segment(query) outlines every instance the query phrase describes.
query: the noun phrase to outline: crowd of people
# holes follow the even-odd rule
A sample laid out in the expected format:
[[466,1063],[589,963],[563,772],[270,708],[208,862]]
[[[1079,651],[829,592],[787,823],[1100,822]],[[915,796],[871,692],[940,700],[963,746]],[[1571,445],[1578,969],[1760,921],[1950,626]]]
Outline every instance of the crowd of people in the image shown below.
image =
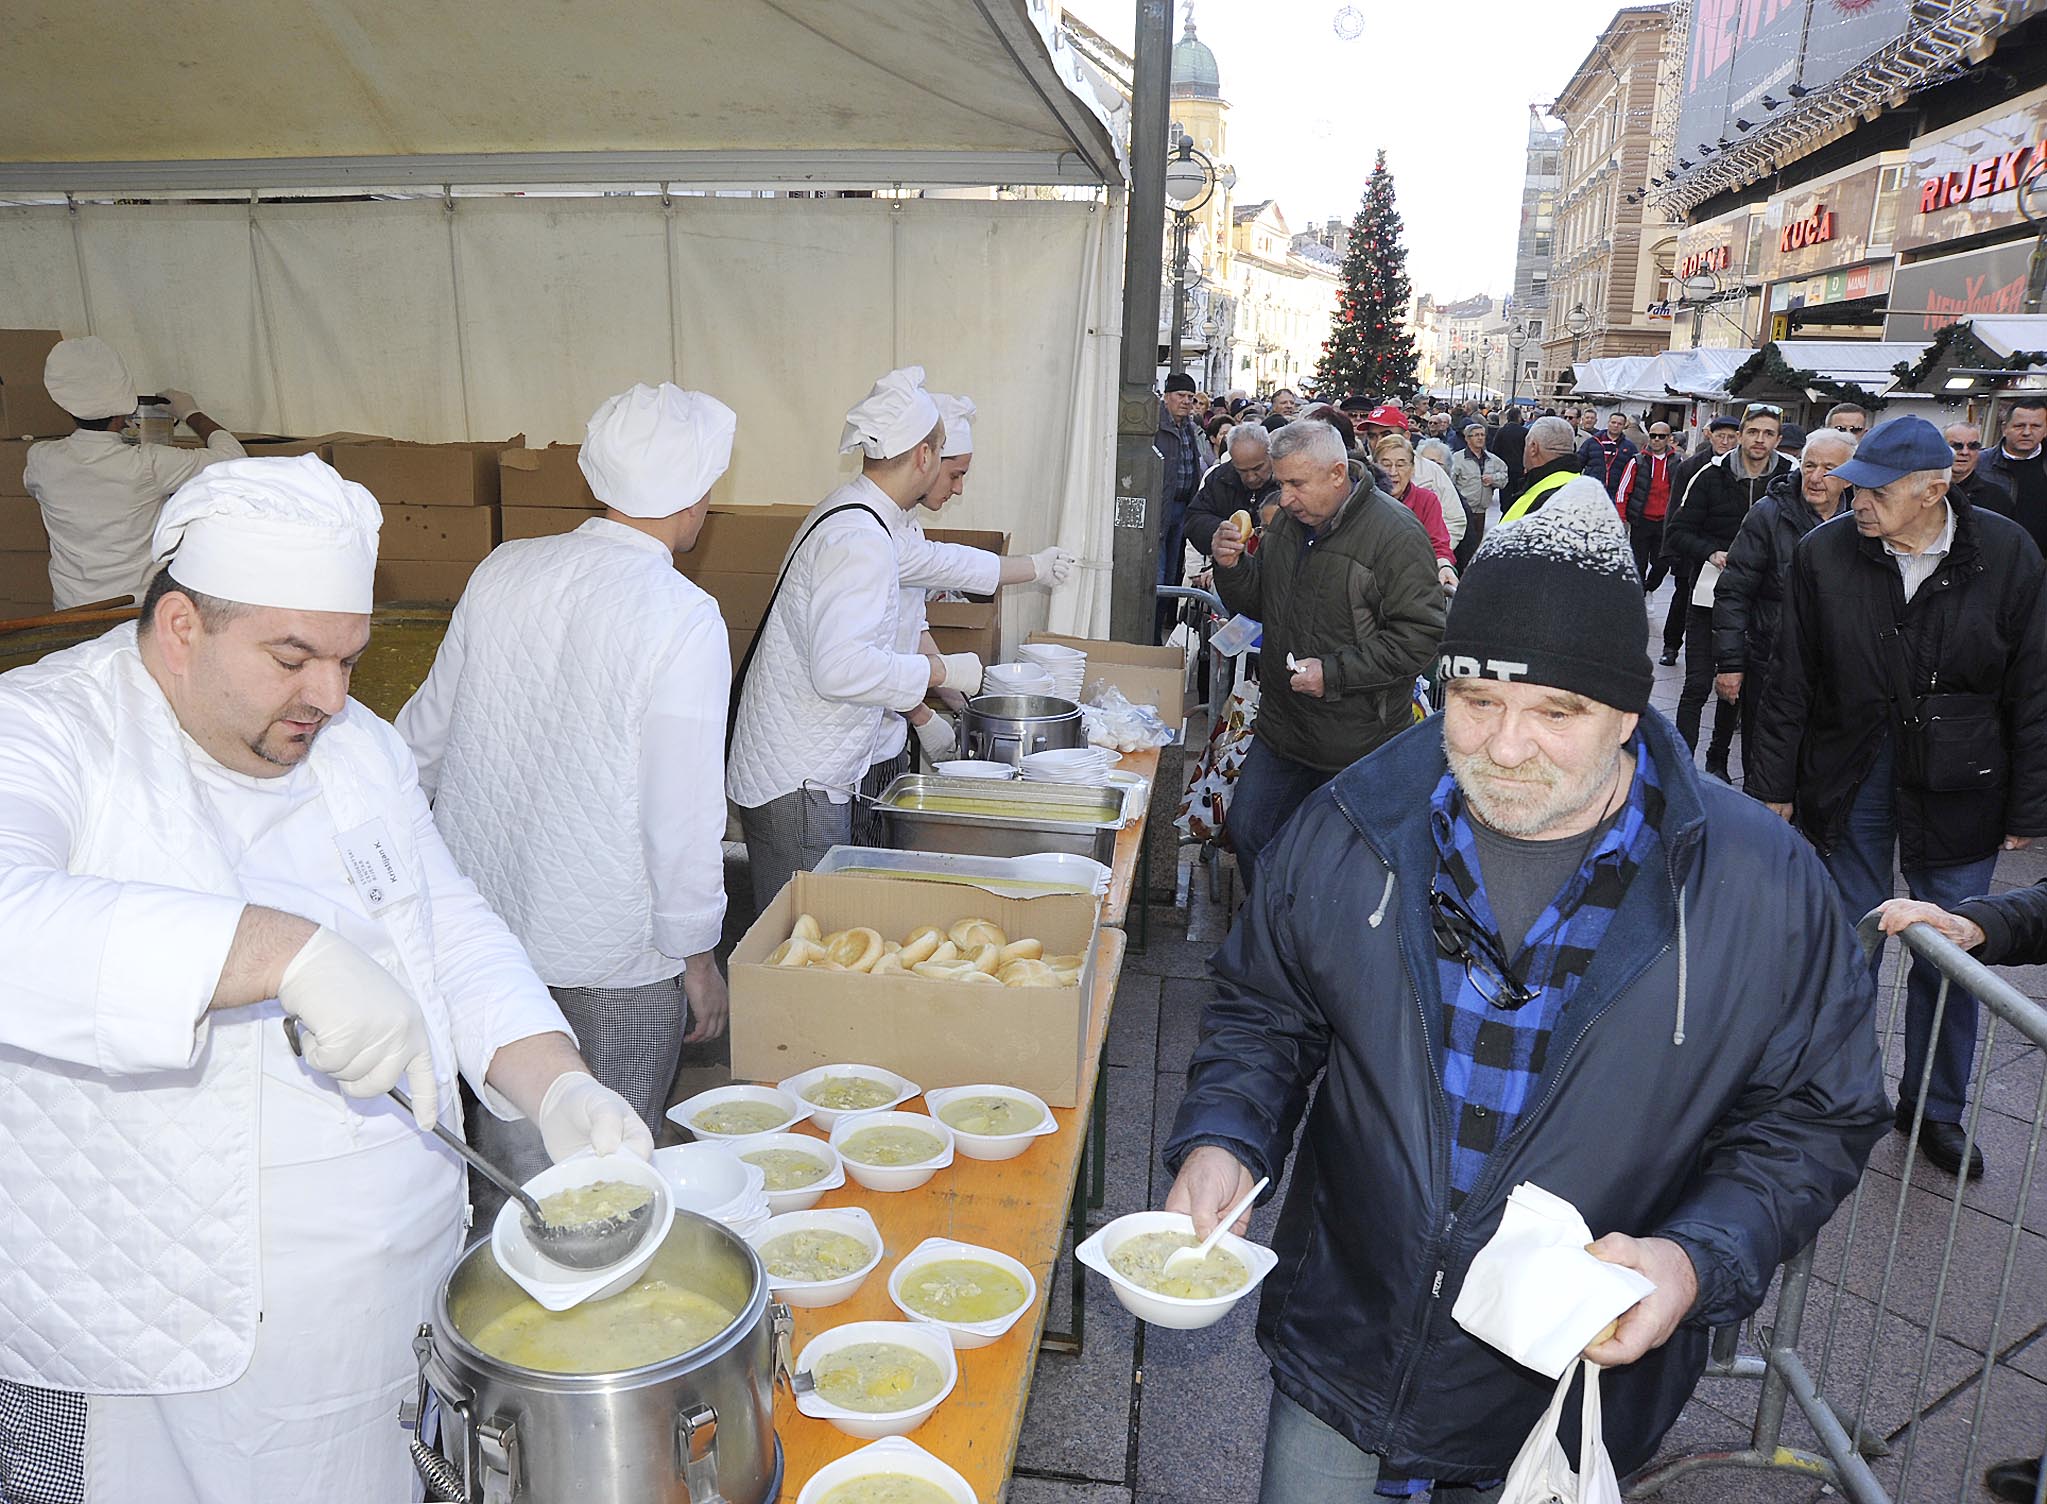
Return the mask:
[[[1986,1173],[1961,1126],[1975,1050],[1976,1005],[1915,963],[1907,988],[1905,1062],[1896,1100],[1884,1088],[1876,1041],[1875,967],[1852,931],[1874,909],[1887,933],[1921,920],[1991,959],[2033,953],[2047,887],[2015,901],[1988,897],[1997,856],[2047,833],[2047,630],[2036,528],[2047,522],[2047,398],[2017,398],[1990,453],[1978,428],[1835,406],[1809,435],[1761,402],[1708,423],[1695,454],[1681,455],[1671,422],[1585,408],[1492,413],[1346,398],[1212,404],[1185,382],[1177,404],[1225,457],[1169,500],[1167,573],[1198,569],[1228,609],[1262,623],[1255,732],[1226,816],[1247,899],[1212,968],[1217,985],[1167,1152],[1171,1198],[1204,1232],[1238,1196],[1297,1154],[1258,1333],[1274,1372],[1263,1499],[1293,1501],[1494,1487],[1502,1418],[1539,1410],[1548,1390],[1450,1322],[1446,1307],[1513,1184],[1530,1179],[1586,1210],[1598,1256],[1643,1270],[1658,1288],[1586,1355],[1607,1366],[1606,1442],[1622,1472],[1648,1457],[1698,1377],[1705,1331],[1754,1309],[1776,1263],[1818,1232],[1888,1126],[1958,1179]],[[1651,709],[1649,594],[1669,582],[1660,662],[1685,667],[1674,721]],[[2030,1497],[2037,1460],[1992,1469],[1999,1497]],[[1425,477],[1427,434],[1448,437],[1447,485]],[[1428,682],[1441,716],[1414,726],[1416,676]]]

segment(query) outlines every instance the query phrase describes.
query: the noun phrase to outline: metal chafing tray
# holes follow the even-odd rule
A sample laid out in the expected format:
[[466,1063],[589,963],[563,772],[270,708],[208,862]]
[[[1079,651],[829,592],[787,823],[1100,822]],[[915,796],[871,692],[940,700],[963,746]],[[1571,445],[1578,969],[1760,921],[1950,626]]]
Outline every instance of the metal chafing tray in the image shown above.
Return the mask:
[[956,779],[908,773],[893,780],[875,800],[890,847],[987,856],[1017,856],[1043,852],[1066,852],[1111,865],[1117,836],[1125,821],[1125,789],[986,779]]

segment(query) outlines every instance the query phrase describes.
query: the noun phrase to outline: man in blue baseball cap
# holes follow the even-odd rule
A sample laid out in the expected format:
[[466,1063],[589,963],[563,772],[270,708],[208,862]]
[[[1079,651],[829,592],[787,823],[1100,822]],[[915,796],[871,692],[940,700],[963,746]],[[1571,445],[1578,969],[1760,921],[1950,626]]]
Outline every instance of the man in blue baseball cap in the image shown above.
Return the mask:
[[[1877,426],[1833,476],[1856,487],[1851,510],[1812,530],[1793,553],[1775,655],[1749,755],[1746,787],[1815,841],[1855,919],[1893,895],[1895,860],[1913,897],[1948,908],[1988,889],[1998,855],[2047,833],[2047,626],[2040,601],[2047,565],[2024,528],[1951,494],[1952,450],[1934,424],[1907,416]],[[1895,1122],[1904,1133],[1921,1111],[1920,1149],[1937,1168],[1973,1177],[1983,1171],[1980,1150],[1963,1162],[1961,1120],[1975,1046],[1976,1004],[1967,995],[1949,997],[1937,1041],[1931,1039],[1937,978],[1915,962],[1907,990],[1906,1055]]]

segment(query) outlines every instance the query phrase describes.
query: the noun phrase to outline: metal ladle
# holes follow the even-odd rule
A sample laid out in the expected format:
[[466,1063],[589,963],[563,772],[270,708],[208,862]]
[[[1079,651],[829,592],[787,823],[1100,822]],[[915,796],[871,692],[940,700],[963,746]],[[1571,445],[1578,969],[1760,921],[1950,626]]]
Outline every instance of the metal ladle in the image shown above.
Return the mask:
[[[625,1213],[580,1223],[557,1223],[547,1220],[536,1198],[437,1120],[430,1132],[521,1206],[523,1228],[537,1250],[550,1261],[576,1271],[595,1271],[620,1264],[632,1256],[653,1227],[654,1195]],[[288,1014],[283,1020],[284,1033],[294,1054],[303,1059],[300,1022]],[[388,1093],[413,1119],[413,1108],[407,1093],[394,1085]]]

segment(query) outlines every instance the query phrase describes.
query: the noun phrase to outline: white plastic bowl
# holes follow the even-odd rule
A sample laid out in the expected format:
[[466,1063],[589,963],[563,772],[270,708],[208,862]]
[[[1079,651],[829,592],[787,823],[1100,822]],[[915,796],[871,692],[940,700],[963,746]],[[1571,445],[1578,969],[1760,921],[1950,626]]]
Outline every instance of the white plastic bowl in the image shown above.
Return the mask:
[[795,1504],[819,1504],[828,1492],[842,1484],[877,1475],[902,1475],[933,1484],[945,1492],[957,1504],[980,1504],[971,1487],[957,1471],[912,1441],[896,1435],[882,1438],[819,1469],[803,1487]]
[[879,1264],[883,1255],[883,1241],[871,1215],[863,1207],[797,1211],[770,1217],[745,1238],[758,1254],[765,1244],[786,1233],[822,1229],[843,1233],[864,1243],[870,1251],[870,1260],[854,1273],[830,1281],[787,1281],[770,1274],[766,1276],[776,1297],[795,1307],[815,1308],[835,1305],[852,1295]]
[[1216,1246],[1241,1259],[1250,1275],[1244,1287],[1228,1295],[1204,1299],[1190,1299],[1159,1294],[1134,1283],[1110,1266],[1110,1257],[1127,1239],[1151,1232],[1176,1231],[1193,1235],[1193,1223],[1186,1214],[1147,1210],[1118,1217],[1095,1233],[1074,1250],[1076,1259],[1107,1278],[1118,1301],[1134,1315],[1152,1324],[1179,1330],[1199,1330],[1217,1322],[1241,1300],[1252,1293],[1278,1263],[1272,1250],[1225,1231]]
[[[955,1136],[951,1128],[926,1114],[903,1111],[877,1111],[844,1116],[831,1132],[830,1144],[839,1152],[849,1175],[862,1187],[879,1192],[904,1192],[925,1184],[937,1171],[953,1164]],[[845,1154],[845,1142],[852,1135],[866,1129],[883,1126],[909,1127],[937,1136],[944,1146],[939,1154],[916,1165],[880,1166],[865,1164]]]
[[839,1349],[871,1341],[913,1347],[929,1355],[940,1367],[942,1378],[939,1394],[922,1405],[903,1411],[868,1412],[845,1409],[813,1392],[796,1397],[799,1413],[826,1420],[843,1433],[867,1440],[904,1435],[922,1424],[950,1394],[957,1383],[958,1367],[953,1345],[943,1330],[926,1324],[875,1320],[846,1323],[818,1335],[806,1344],[796,1359],[798,1372],[811,1372],[818,1361]]
[[[1036,1304],[1039,1287],[1031,1270],[1012,1256],[990,1248],[936,1237],[924,1240],[901,1259],[887,1282],[891,1299],[910,1320],[946,1330],[955,1348],[970,1349],[987,1346],[1003,1338]],[[1025,1299],[1014,1311],[998,1319],[975,1322],[952,1321],[925,1315],[908,1306],[902,1295],[904,1279],[921,1267],[947,1259],[974,1259],[990,1263],[1014,1275],[1024,1285]]]
[[940,1116],[947,1105],[963,1098],[979,1096],[999,1096],[1035,1105],[1043,1116],[1037,1126],[1020,1132],[1003,1135],[970,1134],[957,1129],[951,1129],[959,1153],[969,1158],[984,1161],[1003,1161],[1020,1156],[1036,1138],[1056,1134],[1060,1129],[1047,1104],[1033,1094],[1019,1088],[994,1084],[929,1089],[924,1095],[932,1116],[947,1127]]
[[543,1257],[524,1229],[521,1204],[508,1197],[492,1225],[492,1254],[505,1273],[547,1311],[564,1311],[589,1300],[606,1298],[630,1287],[654,1258],[672,1225],[676,1208],[666,1181],[652,1166],[632,1155],[621,1152],[600,1156],[586,1153],[556,1164],[524,1183],[524,1188],[537,1199],[554,1192],[605,1180],[625,1180],[647,1187],[656,1196],[652,1227],[629,1260],[615,1268],[583,1271],[568,1268]]
[[[899,1074],[882,1067],[848,1063],[816,1067],[796,1074],[777,1083],[778,1089],[808,1110],[810,1119],[820,1130],[830,1133],[842,1118],[890,1110],[918,1095],[920,1091],[918,1084]],[[865,1077],[895,1088],[892,1099],[873,1108],[847,1109],[827,1109],[816,1104],[803,1095],[807,1089],[831,1077]]]
[[[777,1087],[746,1084],[736,1084],[706,1090],[670,1107],[665,1115],[669,1120],[701,1141],[732,1143],[770,1133],[784,1132],[811,1116],[809,1104],[799,1101]],[[725,1134],[697,1127],[692,1120],[695,1114],[707,1108],[734,1102],[755,1102],[776,1106],[786,1115],[782,1122],[753,1133]]]
[[1015,779],[1018,771],[1012,764],[976,759],[952,759],[937,762],[934,766],[939,776],[998,779]]
[[663,1147],[655,1151],[651,1163],[663,1175],[679,1208],[717,1219],[717,1214],[730,1209],[742,1209],[749,1183],[748,1168],[731,1148],[715,1141]]
[[785,1133],[762,1136],[737,1146],[733,1152],[741,1156],[763,1150],[790,1150],[808,1156],[826,1168],[827,1173],[820,1179],[802,1187],[782,1191],[764,1190],[765,1200],[770,1215],[807,1210],[816,1204],[825,1192],[843,1186],[846,1178],[842,1159],[829,1143],[806,1134]]
[[1024,660],[1062,666],[1076,662],[1084,663],[1087,657],[1086,651],[1062,644],[1048,643],[1029,643],[1019,649],[1020,657]]

